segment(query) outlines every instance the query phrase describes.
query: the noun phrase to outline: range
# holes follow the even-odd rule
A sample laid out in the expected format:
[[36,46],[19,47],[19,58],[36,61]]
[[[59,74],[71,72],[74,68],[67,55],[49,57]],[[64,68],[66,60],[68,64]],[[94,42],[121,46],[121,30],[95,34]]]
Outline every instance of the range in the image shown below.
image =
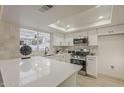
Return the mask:
[[78,51],[69,51],[70,54],[71,52],[71,57],[70,62],[73,64],[81,65],[82,67],[81,71],[78,73],[85,75],[86,75],[86,57],[89,53],[89,50],[85,49],[81,49]]

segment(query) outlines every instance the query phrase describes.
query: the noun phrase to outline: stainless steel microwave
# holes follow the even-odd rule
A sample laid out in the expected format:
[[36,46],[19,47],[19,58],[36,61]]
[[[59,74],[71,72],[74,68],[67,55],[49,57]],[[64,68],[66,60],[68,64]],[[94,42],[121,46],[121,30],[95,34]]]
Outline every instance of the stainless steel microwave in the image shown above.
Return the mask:
[[88,38],[81,38],[79,39],[73,39],[73,44],[88,44]]

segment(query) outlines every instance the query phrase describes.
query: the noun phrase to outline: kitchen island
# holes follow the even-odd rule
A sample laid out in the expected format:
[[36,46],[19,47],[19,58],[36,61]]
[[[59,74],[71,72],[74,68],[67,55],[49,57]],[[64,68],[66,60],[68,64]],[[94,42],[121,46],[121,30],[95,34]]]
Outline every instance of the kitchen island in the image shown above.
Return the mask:
[[31,57],[31,59],[20,59],[20,58],[8,60],[0,60],[0,70],[2,75],[3,81],[4,86],[7,87],[55,87],[59,86],[66,87],[70,87],[77,86],[76,83],[76,76],[77,72],[83,67],[76,65],[72,64],[63,62],[60,62],[56,60],[50,59],[45,57],[35,56],[36,57]]

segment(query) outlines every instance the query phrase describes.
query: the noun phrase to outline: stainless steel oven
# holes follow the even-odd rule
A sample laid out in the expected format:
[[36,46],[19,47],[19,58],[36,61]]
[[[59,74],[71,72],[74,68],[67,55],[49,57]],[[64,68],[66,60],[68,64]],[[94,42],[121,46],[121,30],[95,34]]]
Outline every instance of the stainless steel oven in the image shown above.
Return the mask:
[[86,60],[84,59],[78,59],[74,58],[76,59],[72,58],[71,59],[71,63],[74,64],[81,65],[82,66],[82,70],[85,71],[86,71]]

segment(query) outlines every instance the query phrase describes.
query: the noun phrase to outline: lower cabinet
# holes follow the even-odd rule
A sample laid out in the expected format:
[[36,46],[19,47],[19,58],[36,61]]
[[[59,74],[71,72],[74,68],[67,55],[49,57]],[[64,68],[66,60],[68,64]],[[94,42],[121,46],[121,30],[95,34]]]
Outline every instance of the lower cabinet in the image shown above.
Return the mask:
[[53,56],[49,56],[46,58],[48,58],[60,61],[61,62],[66,62],[70,63],[70,61],[71,55],[67,53],[63,53],[65,54],[57,54]]
[[87,64],[86,71],[87,69],[87,74],[94,77],[97,77],[97,56],[87,56]]
[[65,58],[64,56],[65,60],[65,62],[66,62],[70,63],[71,55],[69,54],[64,54]]

